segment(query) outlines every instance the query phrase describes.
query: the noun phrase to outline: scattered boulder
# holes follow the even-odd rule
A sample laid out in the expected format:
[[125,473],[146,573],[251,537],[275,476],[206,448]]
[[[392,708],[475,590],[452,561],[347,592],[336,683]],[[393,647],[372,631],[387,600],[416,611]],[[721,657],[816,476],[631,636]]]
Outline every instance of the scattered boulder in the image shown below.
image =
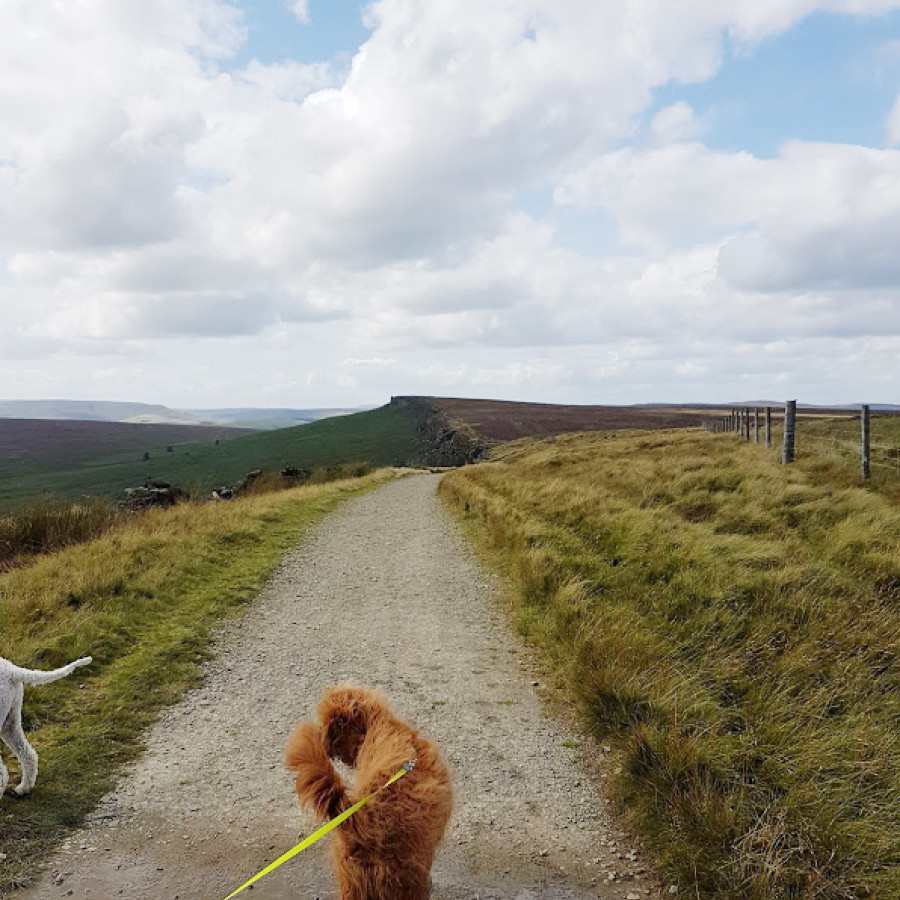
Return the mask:
[[212,499],[217,500],[231,500],[243,493],[246,493],[250,488],[260,477],[263,473],[261,469],[251,470],[242,481],[232,485],[225,485],[217,488],[212,491]]
[[154,507],[170,507],[188,498],[187,492],[180,488],[165,482],[157,481],[148,481],[139,487],[127,488],[125,491],[126,497],[121,505],[127,509],[136,510]]

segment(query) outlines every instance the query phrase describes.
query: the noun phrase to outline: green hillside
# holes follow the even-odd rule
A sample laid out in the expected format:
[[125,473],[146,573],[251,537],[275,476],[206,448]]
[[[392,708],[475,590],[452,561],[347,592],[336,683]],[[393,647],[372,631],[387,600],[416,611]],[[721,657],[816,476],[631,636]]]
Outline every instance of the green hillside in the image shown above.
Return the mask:
[[279,469],[288,465],[303,467],[324,466],[354,461],[365,461],[375,465],[405,464],[415,457],[418,443],[416,427],[409,415],[398,406],[385,406],[375,410],[332,418],[304,425],[225,440],[191,444],[150,446],[140,449],[114,450],[90,459],[48,461],[22,460],[0,463],[0,508],[11,508],[38,496],[49,494],[73,498],[86,494],[118,496],[128,487],[139,485],[149,479],[165,481],[186,488],[198,487],[205,491],[219,485],[237,482],[253,469]]

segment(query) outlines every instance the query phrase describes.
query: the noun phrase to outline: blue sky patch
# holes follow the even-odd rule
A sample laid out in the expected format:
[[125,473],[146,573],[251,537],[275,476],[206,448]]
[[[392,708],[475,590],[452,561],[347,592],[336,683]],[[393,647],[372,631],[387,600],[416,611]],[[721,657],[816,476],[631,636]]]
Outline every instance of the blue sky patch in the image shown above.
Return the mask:
[[707,82],[688,85],[671,84],[657,91],[653,108],[648,111],[647,122],[662,108],[679,101],[687,102],[708,128],[700,137],[712,150],[727,151],[745,150],[763,158],[775,157],[783,142],[793,139],[883,147],[886,142],[886,119],[896,98],[900,79],[900,11],[877,17],[855,17],[822,13],[813,14],[785,33],[766,40],[746,53],[727,40],[724,64],[716,76]]
[[367,4],[354,0],[308,0],[309,23],[303,23],[293,13],[287,0],[241,0],[235,5],[243,11],[249,39],[228,68],[241,68],[253,59],[268,64],[291,60],[303,63],[325,62],[334,59],[349,61],[361,44],[368,39],[370,32],[363,24],[362,13]]

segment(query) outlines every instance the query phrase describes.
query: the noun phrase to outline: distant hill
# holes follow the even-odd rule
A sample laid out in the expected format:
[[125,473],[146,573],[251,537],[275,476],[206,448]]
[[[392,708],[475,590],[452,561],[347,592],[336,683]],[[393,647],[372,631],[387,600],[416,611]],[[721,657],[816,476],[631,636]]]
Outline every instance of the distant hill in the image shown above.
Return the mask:
[[[714,406],[681,407],[585,406],[449,398],[398,396],[385,406],[370,411],[333,415],[343,410],[276,410],[286,422],[292,413],[331,415],[306,424],[254,432],[236,427],[78,420],[0,419],[0,509],[17,505],[44,493],[70,497],[93,493],[113,497],[150,479],[204,491],[241,481],[251,469],[279,470],[287,466],[307,468],[359,461],[377,465],[424,465],[457,466],[484,458],[497,443],[524,437],[544,437],[567,432],[698,427]],[[97,404],[83,404],[82,415],[134,414],[138,404]],[[223,419],[248,418],[261,410],[184,411],[186,415],[201,417],[212,412],[223,412]],[[44,413],[59,412],[69,407],[52,406],[53,401],[43,401]],[[143,416],[167,408],[143,406]],[[809,410],[808,416],[822,417],[825,413]]]
[[344,408],[317,408],[305,409],[283,408],[252,408],[194,409],[181,411],[195,416],[205,424],[232,425],[257,429],[283,428],[318,421],[322,419],[366,411],[372,407]]
[[0,418],[62,420],[105,422],[124,422],[146,424],[157,424],[161,423],[195,425],[202,424],[202,419],[190,413],[171,409],[162,405],[109,401],[52,400],[0,400]]
[[279,470],[287,466],[311,468],[360,461],[377,465],[405,465],[424,459],[420,435],[411,416],[398,407],[386,406],[371,411],[327,418],[304,425],[259,432],[231,428],[74,421],[0,420],[0,471],[0,509],[13,507],[41,495],[73,497],[88,495],[121,496],[125,489],[153,479],[207,492],[216,487],[241,481],[251,469]]
[[257,430],[280,428],[317,421],[324,418],[358,412],[364,409],[326,408],[300,409],[276,408],[174,409],[158,404],[106,401],[40,400],[0,400],[0,418],[116,422],[140,424],[169,424],[233,426]]
[[391,402],[409,410],[429,435],[428,443],[435,451],[455,443],[458,452],[467,462],[485,455],[491,446],[501,442],[526,437],[544,437],[562,433],[600,430],[673,428],[698,426],[710,410],[679,407],[645,407],[570,405],[454,398],[418,397],[394,397]]

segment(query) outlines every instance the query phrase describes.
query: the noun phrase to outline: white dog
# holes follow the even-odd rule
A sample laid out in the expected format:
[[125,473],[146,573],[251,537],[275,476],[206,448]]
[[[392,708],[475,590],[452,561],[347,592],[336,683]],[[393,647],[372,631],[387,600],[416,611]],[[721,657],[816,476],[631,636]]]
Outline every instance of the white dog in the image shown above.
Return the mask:
[[[23,777],[14,792],[21,797],[30,792],[35,785],[38,767],[38,755],[27,740],[23,730],[21,718],[24,684],[37,685],[45,684],[70,675],[77,667],[89,664],[93,658],[89,656],[76,660],[61,668],[50,671],[35,671],[21,668],[0,656],[0,739],[9,746],[21,764]],[[0,758],[0,797],[5,792],[9,776],[6,768]]]

